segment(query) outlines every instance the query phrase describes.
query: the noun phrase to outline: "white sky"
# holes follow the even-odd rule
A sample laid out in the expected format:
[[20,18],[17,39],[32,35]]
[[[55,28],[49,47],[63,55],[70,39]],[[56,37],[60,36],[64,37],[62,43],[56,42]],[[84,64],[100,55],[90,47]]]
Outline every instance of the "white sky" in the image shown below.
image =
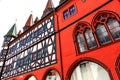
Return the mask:
[[[1,48],[3,41],[4,38],[3,37],[13,25],[16,21],[17,29],[17,32],[23,28],[28,18],[31,13],[32,10],[33,18],[34,19],[37,17],[40,19],[42,15],[43,11],[45,8],[48,0],[0,0],[0,51],[1,49]],[[59,0],[52,0],[54,4],[55,8],[59,3]],[[16,18],[17,19],[17,23],[16,20]]]

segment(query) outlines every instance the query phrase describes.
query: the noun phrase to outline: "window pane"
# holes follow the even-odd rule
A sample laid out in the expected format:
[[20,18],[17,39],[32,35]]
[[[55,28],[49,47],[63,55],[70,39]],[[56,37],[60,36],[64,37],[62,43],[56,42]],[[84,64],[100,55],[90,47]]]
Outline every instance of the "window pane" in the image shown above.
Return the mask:
[[120,23],[115,19],[109,19],[107,24],[109,28],[111,33],[112,33],[113,38],[116,39],[120,38]]
[[27,80],[38,80],[34,77],[36,76],[32,76]]
[[71,76],[71,80],[110,80],[110,78],[107,72],[104,68],[97,64],[93,62],[88,61],[84,61],[82,62],[76,67]]
[[46,78],[46,80],[60,80],[60,76],[59,76],[58,72],[54,71],[56,70],[51,70],[48,74]]
[[96,42],[92,33],[88,28],[85,33],[85,35],[88,45],[89,49],[91,49],[97,47],[97,46]]
[[74,6],[73,6],[71,7],[70,8],[70,15],[76,14],[75,13],[76,11]]
[[84,39],[83,35],[79,33],[77,36],[78,45],[79,45],[80,52],[82,52],[86,51],[86,48]]
[[98,38],[101,45],[111,42],[111,40],[106,30],[104,25],[98,24],[96,29],[97,35]]
[[64,19],[67,19],[69,14],[67,9],[63,14],[64,15]]

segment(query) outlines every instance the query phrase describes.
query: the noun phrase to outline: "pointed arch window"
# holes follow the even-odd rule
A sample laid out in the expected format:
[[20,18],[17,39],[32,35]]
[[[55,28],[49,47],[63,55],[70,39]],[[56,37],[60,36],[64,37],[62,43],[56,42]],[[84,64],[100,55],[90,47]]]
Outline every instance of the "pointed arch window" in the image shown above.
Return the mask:
[[111,19],[113,18],[109,19],[108,20],[107,25],[112,35],[115,40],[120,39],[120,23],[115,19]]
[[[76,47],[77,45],[77,50],[81,52],[84,52],[90,50],[88,49],[92,49],[96,47],[97,47],[97,45],[96,41],[92,32],[93,32],[91,28],[90,27],[89,23],[85,22],[80,22],[77,26],[74,31],[74,33],[76,37],[75,38],[77,42],[75,43],[77,43]],[[79,53],[79,52],[78,51],[78,53]]]
[[83,34],[79,33],[78,32],[77,39],[80,51],[82,52],[86,51],[86,47],[84,38]]
[[93,35],[92,31],[89,30],[91,29],[86,29],[85,33],[85,37],[89,48],[90,49],[97,47],[97,44]]
[[95,27],[96,33],[96,34],[98,38],[99,43],[102,45],[112,42],[114,42],[116,40],[120,39],[120,19],[118,15],[114,12],[110,11],[101,11],[97,13],[93,20],[92,25],[93,26]]
[[96,31],[100,44],[102,44],[102,45],[106,43],[111,42],[110,36],[109,36],[107,31],[104,25],[100,24],[98,24],[96,28]]

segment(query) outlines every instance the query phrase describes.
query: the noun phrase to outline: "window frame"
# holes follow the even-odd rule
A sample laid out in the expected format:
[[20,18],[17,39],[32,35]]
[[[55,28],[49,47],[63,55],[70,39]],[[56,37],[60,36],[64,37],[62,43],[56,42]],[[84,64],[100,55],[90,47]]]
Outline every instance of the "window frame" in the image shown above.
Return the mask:
[[[75,14],[76,14],[76,10],[75,5],[71,5],[73,6],[69,7],[69,11],[70,15],[71,16]],[[74,9],[74,13],[72,12],[71,14],[71,8],[73,12],[73,7]]]
[[[76,67],[74,67],[74,69],[73,69],[72,74],[71,73],[70,80],[73,80],[71,78],[74,78],[75,77],[75,78],[77,77],[78,78],[77,73],[75,73],[77,68],[80,68],[78,69],[81,75],[81,77],[79,76],[79,78],[81,78],[80,80],[87,80],[83,78],[86,78],[87,75],[90,78],[94,80],[95,78],[94,76],[95,74],[92,72],[93,70],[97,70],[97,72],[99,72],[100,71],[94,68],[94,69],[93,69],[92,65],[96,66],[98,68],[99,67],[101,70],[104,71],[104,73],[106,73],[106,78],[109,78],[109,80],[111,80],[110,76],[107,70],[102,66],[95,62],[92,61],[83,60],[83,61],[81,61],[80,63],[78,63],[78,65]],[[86,73],[83,72],[86,71]],[[76,76],[74,76],[74,75],[76,75]],[[99,74],[99,73],[96,73]],[[101,75],[98,75],[101,76]],[[86,74],[86,73],[88,73]],[[73,74],[75,74],[73,75]],[[74,76],[74,77],[73,77]],[[76,80],[76,79],[75,79]],[[79,80],[79,79],[78,80]]]
[[110,78],[110,80],[114,80],[113,77],[111,70],[103,63],[100,61],[96,59],[88,57],[86,57],[78,59],[71,64],[66,74],[66,78],[64,79],[69,80],[70,80],[72,73],[79,64],[84,61],[90,61],[95,63],[99,65],[105,69],[107,71]]
[[[97,24],[96,31],[96,35],[100,44],[100,45],[104,45],[112,42],[112,40],[107,30],[105,25],[101,24],[100,25],[102,26],[99,26],[105,29],[105,31],[101,33],[103,34],[99,36],[103,36],[101,37],[104,38],[105,42],[101,43],[98,35],[97,36],[98,32],[97,34],[98,29],[97,31],[98,26]],[[106,38],[104,37],[107,37],[102,35],[107,34],[107,36],[108,36],[110,40],[106,41]]]
[[[120,19],[118,14],[114,12],[105,10],[97,12],[92,21],[92,25],[93,31],[94,31],[96,35],[96,29],[98,23],[99,25],[99,23],[104,25],[109,36],[110,36],[111,42],[112,43],[116,42],[117,40],[114,39],[111,32],[110,31],[110,30],[107,24],[108,20],[111,18],[116,19],[120,24]],[[101,45],[102,46],[100,43],[98,38],[97,35],[96,36],[96,38],[98,42],[100,48]],[[102,17],[102,19],[100,22],[99,18]],[[103,45],[109,44],[110,43],[107,43]],[[106,15],[106,16],[105,17],[105,15]],[[120,39],[119,38],[119,40],[120,40]]]
[[[120,32],[120,22],[116,19],[115,18],[109,18],[107,22],[107,26],[109,28],[109,30],[113,38],[115,41],[120,40],[120,34],[119,34],[119,37],[115,38],[115,36],[113,34],[115,34],[116,35],[116,33]],[[112,24],[110,24],[110,25],[114,25],[109,27],[109,22],[111,20],[112,21]],[[117,22],[119,26],[115,26],[115,24],[114,24],[115,22]],[[112,32],[112,30],[116,30]],[[117,29],[118,29],[118,32]],[[114,22],[114,23],[113,22]],[[112,27],[112,28],[111,27]],[[119,28],[119,29],[118,28]]]
[[[87,45],[89,50],[96,48],[98,46],[97,43],[97,42],[93,33],[91,29],[87,28],[86,29],[84,33],[87,44],[88,44],[88,45]],[[90,39],[93,38],[96,45],[95,45],[91,47],[89,47],[89,43],[89,42],[87,42],[88,41],[86,40],[90,40],[90,42],[92,42],[94,42]],[[86,35],[86,33],[88,30],[92,32],[89,33],[93,35],[90,35],[88,39],[87,39]],[[92,36],[92,37],[91,38],[91,36]]]
[[[72,4],[71,6],[66,9],[62,12],[63,18],[63,20],[66,20],[77,13],[77,8],[75,4]],[[70,14],[70,8],[73,7],[74,7],[75,11],[75,13],[74,14]],[[67,10],[68,12],[68,17],[66,18],[65,19],[64,14]]]
[[60,80],[62,80],[62,78],[60,74],[60,71],[57,69],[53,67],[49,68],[48,68],[44,74],[42,78],[42,80],[46,80],[47,76],[48,76],[49,72],[53,71],[57,72],[57,73],[59,76]]
[[[86,52],[88,50],[86,42],[85,37],[83,32],[77,32],[76,38],[78,47],[80,53]],[[84,47],[85,51],[81,51],[80,48],[81,50],[81,46],[79,46],[79,43],[77,38],[79,34],[81,34],[84,41],[81,42],[84,42]],[[82,45],[82,47],[83,47],[83,46]]]
[[[66,10],[63,12],[63,16],[65,20],[69,18],[69,12],[70,11]],[[67,17],[65,16],[66,12],[68,13]]]
[[[97,43],[95,35],[89,23],[84,21],[80,21],[82,22],[79,22],[76,26],[73,31],[73,37],[76,51],[76,55],[80,55],[92,50],[96,49],[98,47],[98,43]],[[96,43],[96,47],[90,49],[88,46],[88,43],[85,36],[85,33],[87,29],[91,30]],[[79,32],[82,33],[83,37],[84,36],[85,45],[86,49],[86,51],[82,52],[80,51],[79,44],[77,38],[77,36]],[[82,27],[82,25],[85,25],[85,27]]]

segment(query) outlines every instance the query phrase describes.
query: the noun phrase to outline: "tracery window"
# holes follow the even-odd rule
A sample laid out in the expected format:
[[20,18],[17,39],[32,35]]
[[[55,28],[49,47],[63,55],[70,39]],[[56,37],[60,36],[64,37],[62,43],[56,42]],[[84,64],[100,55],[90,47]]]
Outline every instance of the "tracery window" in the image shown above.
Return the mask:
[[107,71],[101,66],[100,65],[90,61],[84,61],[80,63],[79,63],[77,67],[76,67],[72,73],[70,80],[111,80],[109,75]]
[[102,45],[111,41],[110,36],[109,36],[107,31],[106,30],[104,25],[100,24],[98,24],[96,30],[96,31],[100,44],[102,44]]
[[108,26],[111,33],[114,39],[116,40],[120,38],[120,23],[115,19],[108,19],[107,26]]
[[91,29],[86,29],[85,33],[85,37],[89,48],[90,49],[97,47],[97,44],[93,35],[91,31],[89,30]]
[[80,22],[77,26],[74,31],[77,41],[77,45],[79,49],[77,49],[81,52],[84,52],[88,50],[88,49],[92,49],[96,47],[97,47],[97,45],[96,41],[92,32],[92,28],[91,30],[90,27],[88,23],[84,22]]
[[78,33],[77,38],[78,43],[80,51],[82,52],[86,51],[86,47],[84,38],[82,34],[80,33]]
[[96,33],[96,34],[98,38],[99,43],[102,45],[112,42],[114,42],[116,40],[120,39],[120,20],[119,16],[115,13],[110,11],[102,11],[98,12],[94,18],[93,23],[92,21],[92,26],[95,27]]

